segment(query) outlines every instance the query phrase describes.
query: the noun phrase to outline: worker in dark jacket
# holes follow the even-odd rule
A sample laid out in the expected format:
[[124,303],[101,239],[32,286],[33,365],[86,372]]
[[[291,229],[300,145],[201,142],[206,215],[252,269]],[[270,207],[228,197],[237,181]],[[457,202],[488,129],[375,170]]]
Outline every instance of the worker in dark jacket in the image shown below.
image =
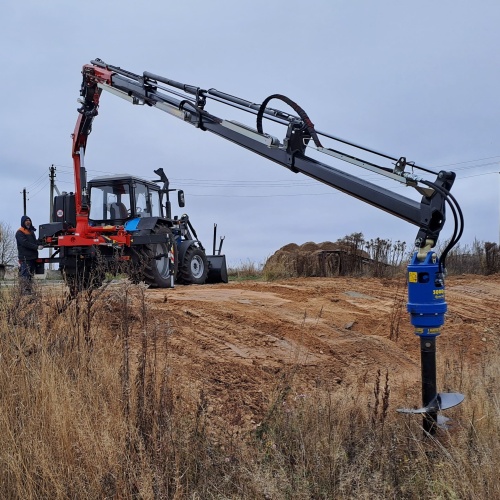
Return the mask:
[[32,278],[35,273],[36,264],[36,260],[38,257],[38,250],[43,249],[43,246],[39,245],[35,234],[35,229],[32,224],[31,219],[25,215],[21,219],[21,226],[16,233],[16,238],[18,253],[19,265],[20,263],[19,273],[21,281],[21,288],[23,293],[30,294],[32,290]]

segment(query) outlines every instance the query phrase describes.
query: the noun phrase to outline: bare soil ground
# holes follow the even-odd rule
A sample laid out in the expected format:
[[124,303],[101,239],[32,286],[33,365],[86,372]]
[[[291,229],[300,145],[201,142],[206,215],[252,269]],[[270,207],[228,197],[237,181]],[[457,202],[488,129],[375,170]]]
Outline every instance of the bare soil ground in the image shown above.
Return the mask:
[[[390,401],[395,406],[418,406],[420,401],[420,339],[414,335],[406,309],[405,276],[395,279],[355,278],[348,277],[291,279],[273,282],[233,282],[226,284],[178,287],[172,290],[147,290],[147,298],[155,317],[164,322],[166,317],[170,327],[168,357],[173,376],[186,391],[199,391],[206,405],[205,410],[214,421],[242,429],[254,428],[260,422],[278,390],[290,383],[297,397],[319,388],[335,392],[354,386],[372,387],[377,371],[388,372],[392,392],[399,401]],[[437,342],[438,369],[441,373],[455,363],[479,363],[486,353],[499,349],[500,313],[500,276],[468,276],[448,277],[446,285],[448,311],[442,333]],[[438,377],[439,390],[457,390],[452,387],[442,387]]]

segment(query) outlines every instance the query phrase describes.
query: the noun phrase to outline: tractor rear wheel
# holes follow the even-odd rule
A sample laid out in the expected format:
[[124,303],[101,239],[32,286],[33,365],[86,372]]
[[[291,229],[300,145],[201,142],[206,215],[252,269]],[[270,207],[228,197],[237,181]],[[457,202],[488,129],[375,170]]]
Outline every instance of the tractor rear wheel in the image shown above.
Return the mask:
[[208,272],[208,262],[205,253],[199,248],[193,245],[186,250],[181,263],[179,264],[177,281],[182,284],[188,285],[191,284],[204,284],[206,280]]
[[135,255],[133,266],[134,268],[130,275],[131,281],[136,282],[143,281],[152,287],[163,288],[173,288],[177,263],[177,251],[173,234],[167,226],[158,225],[152,230],[152,234],[165,236],[163,242],[134,247]]

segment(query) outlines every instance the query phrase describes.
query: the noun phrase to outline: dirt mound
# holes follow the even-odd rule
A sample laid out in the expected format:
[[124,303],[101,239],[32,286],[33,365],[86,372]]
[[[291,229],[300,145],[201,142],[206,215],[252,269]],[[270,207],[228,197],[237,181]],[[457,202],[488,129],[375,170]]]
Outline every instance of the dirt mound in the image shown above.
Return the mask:
[[[290,244],[283,247],[272,255],[266,262],[263,269],[264,274],[270,279],[297,277],[311,277],[318,276],[331,277],[339,275],[340,269],[340,258],[338,253],[329,251],[317,244],[312,242],[308,242],[299,246]],[[330,249],[334,245],[330,243]]]
[[335,243],[328,241],[317,244],[320,250],[324,250],[331,251],[338,250],[342,249],[340,245],[337,243]]
[[264,275],[269,279],[296,277],[332,277],[344,274],[351,274],[363,270],[368,254],[361,250],[352,249],[347,245],[328,241],[320,243],[307,242],[299,246],[293,243],[286,245],[274,253],[266,262],[263,269]]
[[317,244],[313,242],[307,242],[299,246],[299,251],[304,252],[313,252],[318,250],[318,244]]
[[284,252],[290,252],[295,251],[299,249],[299,245],[295,243],[289,243],[281,248],[280,250]]

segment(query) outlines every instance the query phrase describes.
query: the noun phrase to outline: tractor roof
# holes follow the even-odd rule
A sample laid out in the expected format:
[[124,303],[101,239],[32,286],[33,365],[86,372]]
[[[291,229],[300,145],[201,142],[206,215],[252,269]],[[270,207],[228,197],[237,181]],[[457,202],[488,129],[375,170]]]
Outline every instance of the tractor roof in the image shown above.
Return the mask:
[[88,183],[94,185],[102,185],[112,183],[114,184],[119,183],[137,183],[141,184],[146,185],[152,189],[159,190],[160,188],[155,182],[147,180],[128,174],[116,174],[112,175],[108,175],[104,176],[96,177],[89,181]]

